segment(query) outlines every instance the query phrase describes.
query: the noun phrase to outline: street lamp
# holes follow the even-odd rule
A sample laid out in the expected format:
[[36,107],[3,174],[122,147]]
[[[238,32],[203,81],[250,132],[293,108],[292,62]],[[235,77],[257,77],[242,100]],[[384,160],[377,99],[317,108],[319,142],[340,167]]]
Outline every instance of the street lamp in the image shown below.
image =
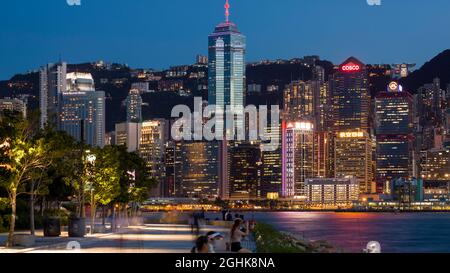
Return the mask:
[[6,141],[5,139],[4,143],[0,143],[0,149],[7,148],[11,147],[10,146],[10,144],[7,139]]
[[[94,234],[95,224],[95,205],[94,188],[94,184],[92,180],[92,171],[90,171],[89,174],[90,178],[89,185],[91,196],[91,223],[90,234],[92,235]],[[90,152],[88,149],[87,153],[89,153],[86,158],[87,162],[93,167],[95,165],[96,157],[94,154],[90,154]]]
[[[10,144],[8,139],[3,142],[5,143],[0,143],[0,149],[6,148],[10,148]],[[4,169],[9,170],[11,169],[11,165],[7,164],[0,164],[0,168],[6,168]],[[8,153],[6,150],[4,154],[7,155]]]
[[96,156],[93,154],[89,154],[87,157],[87,161],[91,164],[93,165],[94,164],[96,160]]

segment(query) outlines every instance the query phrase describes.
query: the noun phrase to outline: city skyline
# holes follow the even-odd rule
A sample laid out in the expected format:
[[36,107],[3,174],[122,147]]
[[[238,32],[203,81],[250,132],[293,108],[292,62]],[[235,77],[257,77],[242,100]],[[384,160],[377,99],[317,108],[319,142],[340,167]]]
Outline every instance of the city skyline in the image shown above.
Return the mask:
[[[4,21],[11,21],[10,13],[22,22],[5,26],[5,37],[12,36],[11,42],[0,43],[0,59],[6,56],[0,74],[39,62],[34,71],[0,83],[0,253],[20,252],[183,253],[261,253],[314,253],[449,252],[450,168],[450,48],[444,51],[414,73],[414,59],[429,58],[436,46],[448,44],[442,10],[450,4],[442,4],[438,10],[413,0],[396,1],[380,0],[287,0],[282,4],[267,0],[172,0],[168,2],[136,0],[120,5],[119,1],[94,0],[51,0],[44,3],[32,2],[19,11],[11,9]],[[268,268],[261,259],[229,258],[236,261],[228,268]],[[23,7],[18,2],[5,4],[7,9]],[[149,63],[165,66],[169,70],[158,70]],[[195,265],[178,265],[174,267],[195,269]],[[58,58],[48,57],[60,50]],[[204,260],[204,272],[210,261]]]
[[[147,1],[135,0],[133,5],[122,5],[117,1],[94,1],[82,1],[82,6],[70,6],[64,1],[53,0],[45,3],[31,2],[24,7],[20,0],[3,4],[10,12],[0,19],[4,29],[2,35],[7,42],[0,45],[0,57],[5,65],[0,68],[0,79],[8,79],[15,74],[37,69],[43,63],[53,62],[60,57],[71,63],[91,62],[98,59],[127,64],[133,67],[162,69],[173,65],[191,62],[195,54],[206,54],[205,35],[213,30],[213,26],[225,20],[222,0],[190,2],[175,0],[169,5],[162,1]],[[282,7],[273,1],[230,1],[231,9],[230,20],[238,24],[242,32],[248,34],[248,62],[264,59],[290,58],[315,54],[338,64],[350,55],[358,56],[364,63],[385,63],[414,62],[420,65],[447,47],[438,46],[450,42],[450,37],[444,29],[445,9],[450,3],[439,0],[439,4],[431,5],[415,0],[404,5],[403,1],[388,2],[383,1],[381,6],[370,6],[363,0],[341,1],[285,1]],[[21,12],[23,20],[17,21],[16,12]],[[57,20],[77,23],[54,24]],[[352,22],[366,20],[367,24],[356,24]],[[111,20],[103,13],[112,15],[116,20]],[[351,16],[343,15],[340,10],[348,12]],[[40,10],[39,17],[34,14],[34,10]],[[104,11],[98,15],[99,7]],[[251,14],[262,14],[255,18]],[[337,49],[336,44],[344,45]],[[181,26],[189,29],[182,31]],[[433,15],[433,20],[426,19]]]
[[[202,106],[202,97],[198,97],[198,91],[206,91],[208,106],[215,106],[215,131],[222,131],[226,123],[217,117],[222,115],[221,107],[229,106],[238,115],[245,105],[247,44],[246,35],[230,18],[230,3],[226,0],[223,9],[222,20],[208,36],[208,56],[197,56],[196,68],[203,72],[192,72],[187,66],[172,67],[165,79],[142,71],[121,104],[126,107],[126,122],[115,123],[115,131],[109,131],[105,140],[106,92],[96,90],[96,80],[101,83],[109,82],[108,78],[95,79],[91,73],[68,72],[67,63],[63,62],[42,67],[40,73],[40,97],[41,125],[57,126],[58,130],[65,131],[76,139],[92,146],[125,145],[128,152],[137,152],[146,159],[146,163],[160,183],[157,196],[212,196],[211,188],[205,186],[215,179],[216,193],[221,198],[226,200],[245,196],[250,199],[257,198],[306,198],[307,178],[336,178],[355,177],[359,186],[360,195],[390,193],[394,180],[422,178],[416,167],[429,159],[419,160],[421,153],[436,150],[441,152],[448,148],[449,130],[447,113],[449,88],[443,90],[437,78],[430,84],[425,84],[415,96],[416,107],[412,107],[413,99],[408,90],[404,90],[398,81],[408,75],[409,63],[393,71],[387,66],[378,66],[378,74],[390,77],[392,82],[385,82],[387,92],[380,92],[376,101],[378,109],[375,113],[371,99],[370,82],[374,69],[356,57],[348,57],[327,76],[326,69],[319,64],[320,56],[310,56],[298,61],[312,72],[309,80],[294,80],[282,86],[274,79],[265,87],[267,92],[277,92],[282,98],[284,105],[282,116],[277,115],[270,118],[279,121],[269,134],[276,137],[278,143],[282,145],[274,150],[270,165],[263,168],[265,139],[233,139],[235,135],[215,139],[219,142],[211,147],[205,144],[212,139],[194,139],[200,143],[193,144],[190,137],[177,138],[177,124],[183,121],[185,113],[174,106],[171,117],[180,119],[175,121],[167,117],[158,120],[146,119],[142,116],[143,95],[150,92],[150,82],[159,89],[168,88],[181,96],[193,98]],[[184,145],[195,145],[186,150],[199,154],[192,165],[207,166],[193,176],[189,173],[178,174],[176,153],[183,151]],[[166,168],[173,165],[173,170],[160,168],[148,151],[156,151],[158,160],[167,159]],[[397,128],[401,122],[403,127],[413,129],[419,140],[414,144],[407,131]],[[183,77],[196,79],[194,86],[185,90]],[[263,84],[253,84],[249,97],[261,92]],[[238,118],[235,126],[245,132],[246,122]],[[416,109],[420,109],[420,113],[430,115],[428,120],[421,119]],[[411,98],[406,108],[405,101],[396,99],[401,96]],[[266,175],[275,179],[269,183],[262,178]],[[123,85],[124,79],[114,79],[115,84]],[[190,166],[188,158],[183,160],[182,167]],[[320,181],[323,185],[339,181]],[[273,182],[281,187],[267,187]],[[171,124],[171,137],[166,137]],[[173,154],[168,155],[164,149],[172,150]],[[410,171],[404,164],[414,165]],[[108,70],[110,66],[96,63]],[[182,114],[183,118],[175,115],[174,111]],[[278,171],[278,177],[273,177],[273,173]],[[437,167],[445,173],[445,167]],[[245,173],[248,178],[240,179]],[[206,121],[201,118],[199,124]]]

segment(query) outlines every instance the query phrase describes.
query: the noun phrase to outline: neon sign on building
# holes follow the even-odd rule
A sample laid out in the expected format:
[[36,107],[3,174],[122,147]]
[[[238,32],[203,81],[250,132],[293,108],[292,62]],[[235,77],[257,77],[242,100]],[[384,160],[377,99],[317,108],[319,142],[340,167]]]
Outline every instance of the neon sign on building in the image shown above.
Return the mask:
[[313,130],[313,124],[309,122],[297,122],[293,123],[289,123],[287,126],[288,129],[293,129],[293,128],[297,130],[302,130],[309,131]]
[[353,72],[360,71],[361,68],[360,65],[356,64],[352,62],[350,62],[342,66],[341,70],[345,72]]
[[362,132],[342,132],[340,133],[339,134],[339,138],[360,138],[364,137],[364,133]]

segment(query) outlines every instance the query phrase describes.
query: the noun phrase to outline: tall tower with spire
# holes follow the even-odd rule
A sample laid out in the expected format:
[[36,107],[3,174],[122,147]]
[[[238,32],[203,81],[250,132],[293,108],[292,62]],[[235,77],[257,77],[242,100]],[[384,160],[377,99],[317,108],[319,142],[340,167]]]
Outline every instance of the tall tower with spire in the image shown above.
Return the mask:
[[230,4],[227,0],[225,6],[225,22],[218,25],[213,33],[209,35],[209,98],[208,100],[210,105],[225,106],[229,105],[233,107],[236,106],[244,106],[245,74],[245,67],[246,37],[239,31],[236,25],[229,20],[230,14]]
[[230,5],[228,1],[229,0],[226,0],[225,9],[226,23],[229,23],[229,19],[230,13],[229,14]]
[[[230,21],[230,5],[228,0],[226,0],[225,7],[225,21],[216,26],[215,31],[209,35],[208,47],[209,55],[209,67],[208,82],[209,90],[208,99],[209,105],[216,105],[216,116],[224,114],[227,106],[230,106],[232,111],[238,111],[243,109],[244,105],[246,77],[246,65],[245,61],[246,45],[246,38],[238,29],[235,23]],[[219,172],[220,196],[225,199],[229,198],[228,167],[228,142],[226,139],[221,142],[219,154]],[[216,132],[224,132],[225,122],[217,120],[215,128]],[[243,120],[236,120],[236,126],[244,126]]]

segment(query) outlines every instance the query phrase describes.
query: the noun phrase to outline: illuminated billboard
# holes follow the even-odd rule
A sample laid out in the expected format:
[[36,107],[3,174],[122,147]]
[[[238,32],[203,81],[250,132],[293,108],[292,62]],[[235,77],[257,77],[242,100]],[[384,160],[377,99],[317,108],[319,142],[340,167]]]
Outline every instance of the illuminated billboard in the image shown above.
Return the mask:
[[358,72],[364,69],[364,64],[362,64],[359,60],[354,57],[349,57],[344,63],[340,65],[340,71],[343,72],[347,73]]

